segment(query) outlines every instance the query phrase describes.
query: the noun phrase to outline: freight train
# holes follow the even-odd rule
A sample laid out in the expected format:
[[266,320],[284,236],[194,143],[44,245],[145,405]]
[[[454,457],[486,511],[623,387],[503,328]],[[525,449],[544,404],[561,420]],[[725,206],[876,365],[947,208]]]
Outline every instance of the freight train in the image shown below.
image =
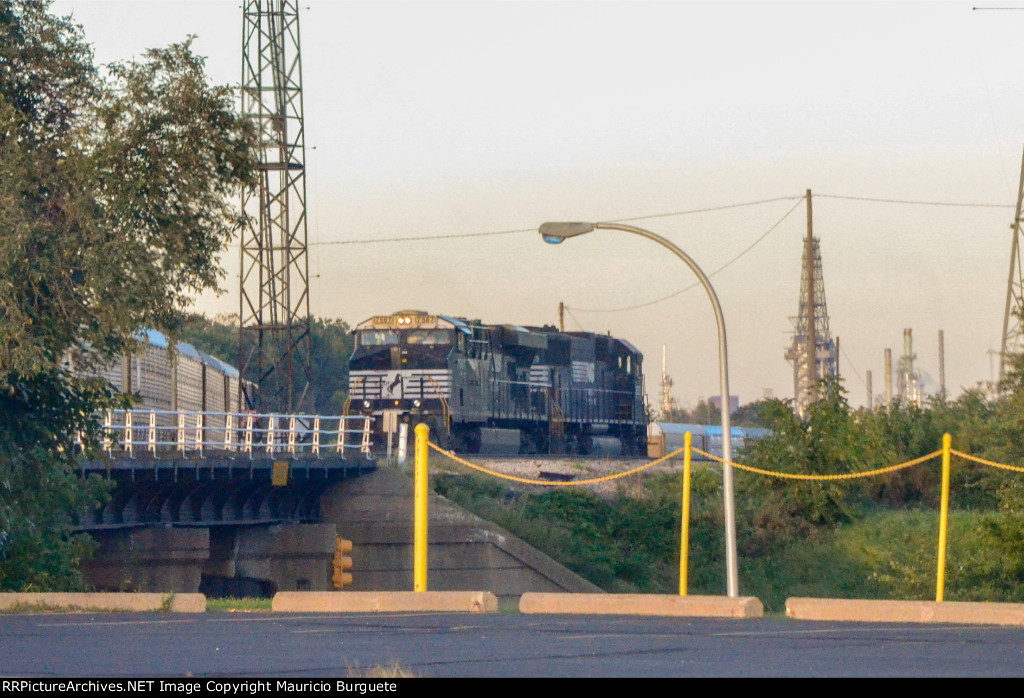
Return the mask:
[[443,446],[465,453],[498,453],[645,454],[647,423],[641,353],[626,341],[605,335],[582,332],[561,332],[550,326],[487,325],[479,321],[409,310],[370,318],[356,326],[354,350],[350,360],[348,413],[373,416],[376,431],[375,444],[385,441],[380,435],[398,430],[401,423],[430,425],[432,438]]
[[138,345],[132,352],[88,373],[104,378],[116,392],[136,395],[135,408],[160,411],[160,427],[172,424],[173,418],[168,412],[203,412],[210,413],[208,426],[223,426],[226,413],[238,413],[247,409],[248,405],[240,404],[239,372],[236,368],[185,343],[171,344],[167,337],[158,331],[144,330],[135,335]]

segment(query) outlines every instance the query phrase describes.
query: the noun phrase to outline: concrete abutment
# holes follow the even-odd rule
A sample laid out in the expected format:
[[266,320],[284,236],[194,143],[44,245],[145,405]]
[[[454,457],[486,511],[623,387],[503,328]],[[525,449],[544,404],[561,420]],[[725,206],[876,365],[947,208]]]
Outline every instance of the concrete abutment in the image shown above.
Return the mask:
[[[384,469],[336,483],[325,490],[320,501],[321,522],[206,526],[154,526],[97,530],[90,533],[101,544],[96,558],[83,564],[85,580],[97,590],[192,593],[201,592],[209,596],[269,596],[280,591],[331,591],[336,537],[352,540],[353,582],[345,591],[410,591],[413,587],[413,484],[411,476],[397,469]],[[520,595],[527,592],[570,592],[601,593],[600,589],[500,528],[469,513],[439,495],[430,494],[428,588],[433,591],[491,591],[504,608],[515,608]]]

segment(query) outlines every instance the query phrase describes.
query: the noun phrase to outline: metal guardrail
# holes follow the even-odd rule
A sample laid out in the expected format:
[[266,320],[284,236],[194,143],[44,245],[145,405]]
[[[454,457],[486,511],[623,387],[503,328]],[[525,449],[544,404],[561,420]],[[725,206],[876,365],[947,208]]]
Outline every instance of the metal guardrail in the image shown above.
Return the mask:
[[[274,414],[144,410],[112,410],[105,412],[101,440],[101,448],[111,456],[116,452],[132,457],[138,452],[156,454],[162,452],[188,453],[201,457],[204,451],[235,452],[252,456],[256,453],[309,454],[319,457],[323,452],[333,451],[345,457],[346,450],[358,449],[363,454],[369,454],[372,446],[372,417],[361,415],[353,416],[288,415]],[[84,445],[80,438],[77,443],[83,449]]]

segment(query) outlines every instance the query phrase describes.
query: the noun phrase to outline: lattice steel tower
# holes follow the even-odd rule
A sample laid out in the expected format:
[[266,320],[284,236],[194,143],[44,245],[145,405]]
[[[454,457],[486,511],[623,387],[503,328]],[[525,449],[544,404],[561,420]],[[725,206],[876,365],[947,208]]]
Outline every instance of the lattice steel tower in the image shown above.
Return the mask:
[[248,220],[242,232],[240,282],[240,368],[243,378],[256,384],[255,392],[243,384],[242,390],[253,408],[307,412],[313,404],[311,390],[310,333],[304,136],[298,6],[294,0],[243,0],[243,56],[241,112],[252,119],[259,131],[259,176],[258,201],[252,193],[243,194],[242,207]]
[[1022,166],[1014,222],[1011,226],[1013,233],[1011,248],[1009,276],[1004,314],[1002,339],[1000,355],[999,382],[1003,379],[1006,367],[1012,362],[1014,355],[1024,351],[1024,327],[1020,313],[1024,310],[1024,271],[1021,264],[1022,247],[1021,243],[1022,229],[1022,202],[1024,202],[1024,156],[1022,156]]
[[816,398],[816,384],[819,379],[836,375],[837,361],[836,343],[831,337],[825,295],[819,240],[813,237],[811,191],[807,189],[807,234],[803,253],[799,310],[798,316],[792,319],[795,328],[793,342],[784,357],[794,365],[794,398],[796,411],[801,417],[805,415],[807,408]]

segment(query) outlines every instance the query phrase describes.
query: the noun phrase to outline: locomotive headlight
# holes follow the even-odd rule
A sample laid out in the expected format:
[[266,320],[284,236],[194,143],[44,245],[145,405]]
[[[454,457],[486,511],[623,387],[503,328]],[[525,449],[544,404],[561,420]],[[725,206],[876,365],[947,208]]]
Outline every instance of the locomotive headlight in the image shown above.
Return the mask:
[[372,406],[371,405],[370,401],[366,400],[364,400],[363,405],[364,408],[368,409]]
[[414,407],[418,407],[417,408],[421,406],[421,400],[417,399],[416,398],[413,402]]

